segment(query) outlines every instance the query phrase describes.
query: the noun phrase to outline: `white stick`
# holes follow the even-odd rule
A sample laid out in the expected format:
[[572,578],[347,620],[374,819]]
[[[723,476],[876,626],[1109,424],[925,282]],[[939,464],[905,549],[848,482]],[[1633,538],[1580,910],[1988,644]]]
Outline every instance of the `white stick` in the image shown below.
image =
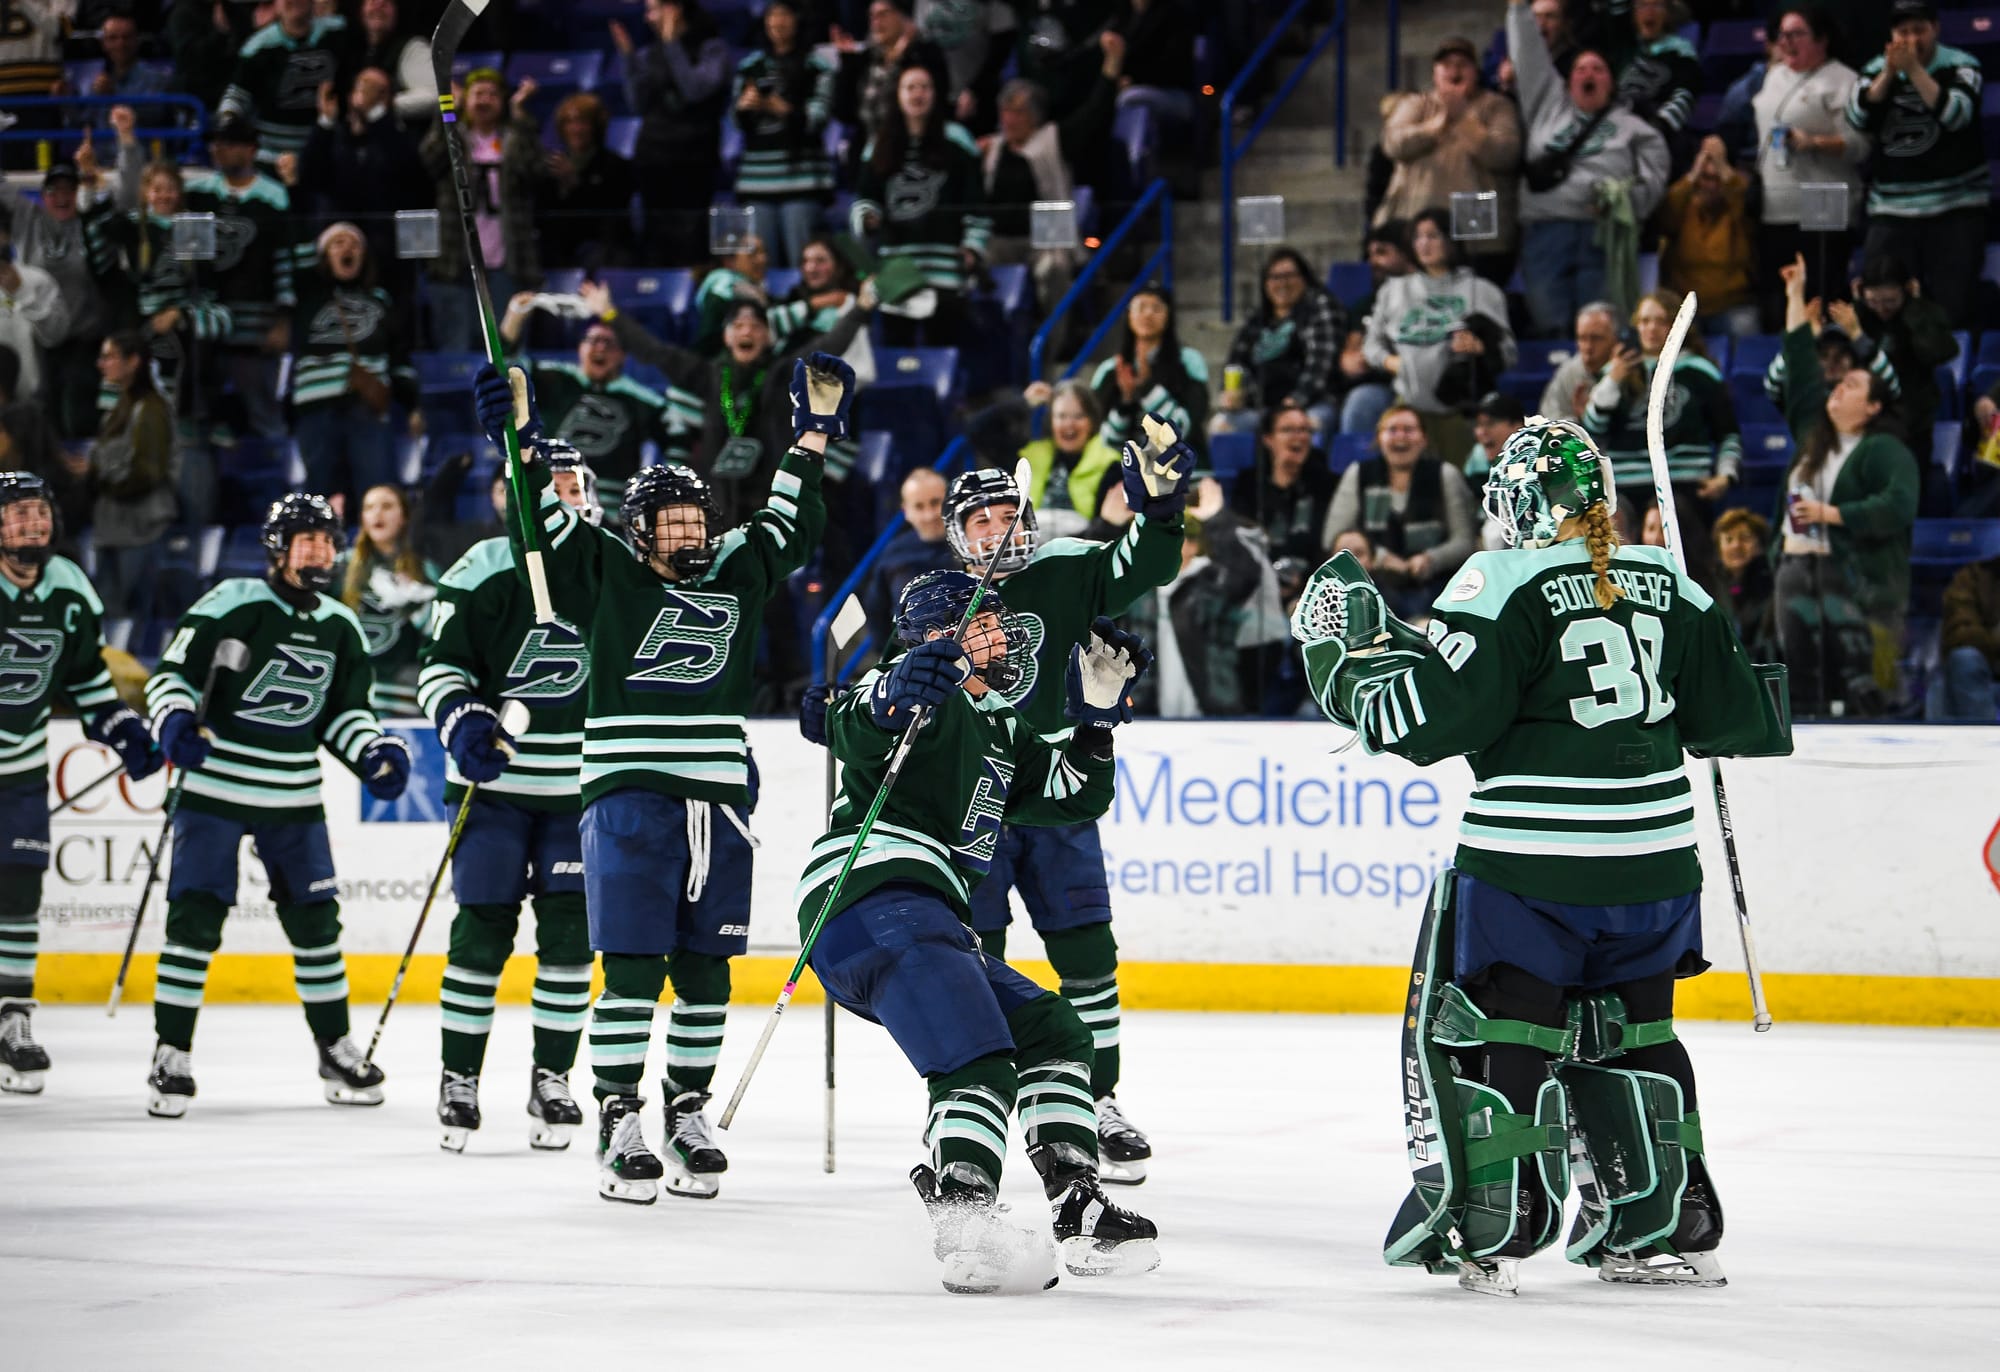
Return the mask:
[[[1649,454],[1664,541],[1678,569],[1686,576],[1688,568],[1677,521],[1664,437],[1666,403],[1672,387],[1674,368],[1698,309],[1695,293],[1687,293],[1658,360],[1649,393],[1646,426]],[[1727,797],[1718,759],[1708,759],[1719,828],[1723,838],[1752,1004],[1755,1031],[1769,1031],[1773,1022],[1765,1000]]]

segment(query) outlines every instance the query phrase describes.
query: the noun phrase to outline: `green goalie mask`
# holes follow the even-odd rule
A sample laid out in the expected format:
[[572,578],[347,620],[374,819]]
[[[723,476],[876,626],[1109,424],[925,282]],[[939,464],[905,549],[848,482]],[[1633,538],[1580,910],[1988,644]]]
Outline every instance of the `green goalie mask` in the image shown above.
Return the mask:
[[1554,420],[1538,415],[1507,439],[1492,464],[1485,489],[1484,511],[1499,525],[1508,548],[1543,548],[1555,542],[1561,524],[1601,501],[1610,506],[1615,498],[1611,465],[1580,426],[1567,420]]

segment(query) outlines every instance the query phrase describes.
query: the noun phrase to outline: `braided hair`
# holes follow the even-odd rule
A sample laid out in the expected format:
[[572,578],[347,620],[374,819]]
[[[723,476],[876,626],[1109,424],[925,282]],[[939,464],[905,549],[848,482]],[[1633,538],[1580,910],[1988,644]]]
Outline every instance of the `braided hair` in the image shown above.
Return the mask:
[[1608,574],[1612,557],[1619,544],[1609,507],[1604,501],[1598,501],[1587,508],[1583,516],[1587,549],[1590,555],[1592,570],[1596,578],[1594,592],[1596,603],[1601,610],[1609,610],[1625,593],[1623,589],[1612,582]]

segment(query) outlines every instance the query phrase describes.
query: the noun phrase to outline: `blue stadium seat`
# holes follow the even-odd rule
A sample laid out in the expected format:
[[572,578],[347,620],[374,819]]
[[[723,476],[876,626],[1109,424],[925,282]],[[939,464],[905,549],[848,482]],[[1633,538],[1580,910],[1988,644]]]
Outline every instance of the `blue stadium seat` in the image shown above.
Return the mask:
[[1745,484],[1754,474],[1775,472],[1780,479],[1791,462],[1793,451],[1791,435],[1785,424],[1747,423],[1741,425]]
[[1334,435],[1326,448],[1330,470],[1337,476],[1355,463],[1370,455],[1373,445],[1373,435],[1365,433],[1340,433]]
[[1641,252],[1638,257],[1638,283],[1641,294],[1649,294],[1659,289],[1659,256],[1657,252]]
[[1960,463],[1963,440],[1963,427],[1960,421],[1938,421],[1933,425],[1932,460],[1951,482],[1956,482]]
[[149,600],[153,618],[178,619],[214,581],[227,531],[221,525],[192,530],[173,529],[161,540],[161,557]]
[[462,50],[455,55],[451,68],[452,77],[462,80],[471,71],[483,68],[502,69],[506,57],[502,52],[494,50]]
[[733,188],[744,147],[744,135],[734,119],[724,119],[721,125],[720,145],[721,172],[717,185],[724,188]]
[[231,447],[215,449],[215,456],[220,510],[232,520],[261,521],[270,504],[293,487],[292,465],[295,454],[290,440],[267,440],[244,437]]
[[1939,42],[1966,51],[1979,58],[1982,66],[1990,69],[2000,61],[2000,8],[1947,11],[1939,16]]
[[768,298],[774,301],[778,300],[789,294],[799,284],[800,274],[796,269],[790,268],[774,267],[767,270],[764,287]]
[[1765,56],[1767,43],[1765,25],[1759,20],[1721,20],[1709,24],[1699,51],[1705,86],[1712,90],[1724,90]]
[[1714,130],[1718,124],[1724,93],[1717,91],[1708,91],[1697,96],[1687,122],[1688,130],[1698,134],[1705,134]]
[[530,52],[516,52],[508,60],[505,72],[510,85],[516,85],[524,79],[532,79],[541,90],[556,93],[594,90],[601,78],[604,64],[604,53],[595,50]]
[[857,455],[853,469],[853,484],[865,500],[870,529],[882,529],[900,506],[900,483],[907,473],[903,462],[898,460],[892,435],[887,430],[872,430],[856,434]]
[[411,356],[418,377],[420,400],[433,429],[447,429],[453,427],[476,428],[471,389],[473,378],[486,360],[483,353],[465,352],[418,352]]
[[546,271],[542,288],[544,292],[552,294],[573,294],[580,288],[586,277],[584,268],[568,267],[550,269]]
[[863,391],[860,400],[864,427],[888,431],[896,451],[904,455],[941,452],[947,440],[952,413],[959,396],[959,357],[957,349],[896,349],[876,347],[877,380]]
[[695,283],[693,273],[684,269],[639,269],[607,268],[598,272],[598,280],[608,288],[618,308],[628,311],[655,333],[682,342],[691,329]]
[[427,435],[412,436],[405,433],[396,440],[396,469],[399,482],[406,486],[415,486],[421,483],[429,440]]
[[1227,490],[1241,472],[1254,468],[1257,461],[1257,436],[1253,433],[1231,433],[1214,433],[1209,440],[1210,467],[1214,476]]
[[1513,370],[1525,373],[1539,373],[1545,377],[1552,376],[1555,371],[1575,355],[1575,343],[1568,339],[1522,339],[1517,341],[1517,359]]
[[[1367,261],[1333,262],[1328,267],[1325,284],[1329,293],[1351,312],[1365,302],[1374,289],[1372,274]],[[1358,327],[1359,321],[1350,319],[1350,328]]]
[[[605,141],[605,145],[609,150],[629,159],[634,155],[643,120],[639,116],[621,115],[608,119]],[[603,99],[607,89],[601,88],[594,93]]]
[[1026,264],[998,264],[988,268],[993,287],[992,295],[998,299],[1003,317],[1011,322],[1025,314],[1033,314],[1035,303],[1032,295],[1029,269]]
[[948,410],[957,398],[958,352],[951,348],[876,349],[877,379],[871,390],[921,390],[929,392],[941,410]]
[[[1989,393],[2000,381],[2000,332],[1988,332],[1981,336],[1968,379],[1968,400],[1974,400]],[[2000,251],[2000,245],[1994,245],[1990,252]]]
[[1753,424],[1782,425],[1784,417],[1763,390],[1763,378],[1771,361],[1779,354],[1781,341],[1776,335],[1754,335],[1735,339],[1732,345],[1729,365],[1724,372],[1739,421],[1746,429]]
[[221,578],[238,577],[262,578],[268,565],[267,555],[260,541],[260,526],[255,524],[242,524],[230,529],[222,545],[216,568],[216,575]]
[[1917,567],[1949,568],[2000,557],[2000,518],[1982,519],[1918,519],[1913,526],[1911,564]]
[[1095,234],[1097,229],[1097,211],[1094,189],[1088,185],[1076,185],[1072,197],[1075,208],[1077,230],[1080,235],[1087,237]]
[[1941,398],[1938,419],[1960,419],[1965,411],[1965,391],[1970,369],[1973,347],[1970,332],[1958,331],[1952,335],[1959,347],[1955,358],[1937,368],[1937,383]]
[[1120,104],[1115,115],[1111,136],[1118,154],[1111,159],[1110,189],[1125,196],[1137,197],[1153,178],[1154,155],[1159,141],[1158,122],[1151,108],[1142,104]]

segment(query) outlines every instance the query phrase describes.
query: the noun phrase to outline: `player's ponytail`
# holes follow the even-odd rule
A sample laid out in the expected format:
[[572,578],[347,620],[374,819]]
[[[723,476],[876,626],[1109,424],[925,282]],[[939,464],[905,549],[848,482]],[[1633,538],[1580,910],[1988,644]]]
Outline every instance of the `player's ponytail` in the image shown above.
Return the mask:
[[1608,576],[1611,559],[1619,544],[1608,506],[1605,502],[1599,501],[1588,508],[1584,513],[1586,543],[1596,580],[1594,590],[1596,602],[1601,610],[1609,610],[1625,593]]

